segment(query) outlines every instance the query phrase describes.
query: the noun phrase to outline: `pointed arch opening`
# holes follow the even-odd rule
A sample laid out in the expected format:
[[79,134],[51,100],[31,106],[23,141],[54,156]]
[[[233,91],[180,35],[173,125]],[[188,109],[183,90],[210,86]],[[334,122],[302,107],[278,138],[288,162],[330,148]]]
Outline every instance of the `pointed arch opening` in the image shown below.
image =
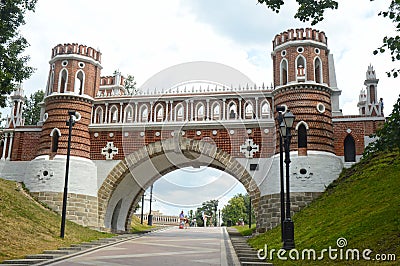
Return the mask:
[[114,105],[110,108],[109,112],[108,123],[118,123],[118,108]]
[[280,66],[280,84],[282,85],[286,85],[288,82],[288,63],[286,59],[282,59]]
[[51,152],[53,153],[57,153],[59,145],[59,138],[61,135],[61,133],[59,129],[54,127],[50,134],[51,138]]
[[199,121],[203,121],[205,118],[205,108],[203,103],[201,102],[199,102],[196,106],[196,120]]
[[175,121],[184,121],[184,108],[182,104],[180,103],[176,105],[175,110]]
[[348,134],[344,140],[344,161],[347,162],[355,162],[356,160],[356,152],[355,141],[353,137],[349,134]]
[[125,118],[124,122],[127,123],[132,123],[133,121],[133,108],[130,104],[128,105],[127,105],[124,111],[124,118]]
[[228,115],[229,119],[236,119],[237,117],[237,106],[235,102],[231,101],[228,105]]
[[318,57],[316,57],[314,61],[314,78],[316,83],[323,83],[322,66],[322,62],[320,58]]
[[264,118],[271,118],[271,110],[269,102],[266,100],[264,100],[261,104],[261,117]]
[[214,102],[212,106],[212,119],[215,120],[220,120],[221,118],[221,108],[219,103],[218,102]]
[[161,103],[158,103],[155,108],[154,111],[155,109],[154,116],[154,121],[156,122],[160,122],[164,121],[164,108]]
[[247,101],[245,104],[245,119],[253,119],[255,117],[253,105],[250,101]]
[[51,94],[53,93],[54,77],[54,71],[52,70],[50,74],[49,79],[47,86],[46,92],[46,96]]
[[67,85],[68,73],[67,69],[63,68],[60,72],[59,76],[58,91],[59,93],[63,93],[67,91]]
[[140,108],[140,122],[148,122],[148,109],[147,105],[143,104]]
[[85,75],[83,71],[82,70],[78,70],[76,74],[74,88],[74,93],[79,95],[83,95],[84,93],[84,87]]
[[296,70],[296,77],[297,81],[304,81],[307,79],[306,75],[307,71],[306,60],[304,56],[300,55],[296,58],[296,66],[295,64]]
[[95,109],[94,118],[94,123],[99,124],[103,122],[103,108],[100,106],[99,106]]

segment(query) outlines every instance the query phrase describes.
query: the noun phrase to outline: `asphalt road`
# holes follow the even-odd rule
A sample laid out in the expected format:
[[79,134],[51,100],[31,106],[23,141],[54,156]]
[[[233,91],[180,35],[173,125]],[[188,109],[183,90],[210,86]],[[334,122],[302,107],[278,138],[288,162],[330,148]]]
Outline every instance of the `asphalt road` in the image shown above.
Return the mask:
[[171,265],[175,266],[180,265],[235,265],[235,257],[231,257],[231,252],[229,238],[225,228],[215,227],[211,227],[205,228],[201,227],[184,229],[179,229],[175,227],[162,231],[154,232],[142,237],[97,250],[55,263],[50,265],[66,265],[70,266],[77,265],[115,266],[120,265]]

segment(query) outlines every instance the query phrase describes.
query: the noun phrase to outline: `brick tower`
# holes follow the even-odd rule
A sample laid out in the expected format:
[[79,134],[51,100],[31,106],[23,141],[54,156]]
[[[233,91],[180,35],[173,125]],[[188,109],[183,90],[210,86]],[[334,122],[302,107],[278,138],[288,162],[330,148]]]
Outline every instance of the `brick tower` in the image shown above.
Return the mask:
[[77,121],[72,132],[72,141],[80,144],[71,146],[71,155],[90,159],[90,137],[88,127],[90,123],[94,95],[95,96],[98,90],[100,81],[101,59],[101,53],[90,47],[76,44],[66,44],[62,45],[58,45],[52,49],[52,56],[50,62],[50,67],[48,83],[46,89],[44,103],[44,113],[42,117],[43,128],[40,142],[38,155],[48,155],[51,159],[58,155],[66,155],[68,128],[65,123],[68,117],[68,110],[75,109],[78,113]]
[[292,111],[296,118],[294,126],[291,150],[297,150],[299,156],[306,156],[308,150],[327,152],[333,153],[332,94],[335,89],[331,88],[331,84],[330,72],[335,72],[330,65],[332,59],[329,55],[329,50],[327,46],[327,38],[324,32],[322,32],[308,28],[304,29],[289,30],[275,36],[272,55],[274,69],[275,101],[275,106],[279,105],[283,105]]
[[[77,111],[76,120],[72,130],[72,137],[69,186],[68,194],[70,199],[67,208],[69,215],[68,219],[73,220],[79,215],[75,215],[76,210],[83,215],[79,223],[92,226],[96,226],[97,184],[97,167],[90,159],[90,137],[89,128],[94,98],[99,89],[100,84],[101,58],[101,53],[90,47],[76,44],[60,44],[52,49],[48,82],[46,88],[40,124],[42,127],[37,156],[31,163],[29,185],[33,193],[37,193],[39,198],[48,204],[57,211],[61,211],[68,137],[68,127],[66,123],[69,109]],[[74,205],[74,201],[78,202],[84,199],[88,203],[84,209],[79,209]]]

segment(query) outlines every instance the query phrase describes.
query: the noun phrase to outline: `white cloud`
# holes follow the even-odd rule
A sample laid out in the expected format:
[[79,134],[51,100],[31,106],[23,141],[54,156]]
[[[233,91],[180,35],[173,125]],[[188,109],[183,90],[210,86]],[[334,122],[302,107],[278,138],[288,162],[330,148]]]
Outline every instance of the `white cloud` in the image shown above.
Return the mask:
[[[234,67],[248,76],[258,84],[265,82],[268,86],[272,80],[271,42],[275,35],[289,28],[306,27],[311,25],[301,23],[293,18],[296,6],[295,1],[288,1],[279,15],[269,11],[255,0],[221,1],[201,0],[137,1],[118,0],[111,2],[88,0],[84,1],[74,0],[65,1],[55,0],[42,0],[37,3],[36,12],[27,16],[27,24],[20,31],[32,45],[25,52],[31,56],[31,65],[37,69],[35,74],[23,84],[27,94],[45,88],[46,84],[51,48],[60,43],[76,42],[99,48],[103,54],[102,59],[103,70],[101,75],[111,75],[115,69],[119,69],[125,74],[134,74],[139,86],[157,72],[173,65],[190,61],[214,61]],[[399,79],[387,78],[384,72],[398,65],[391,62],[388,54],[373,56],[372,51],[381,44],[383,36],[394,33],[393,26],[389,21],[377,16],[378,11],[386,9],[391,0],[369,2],[364,0],[345,1],[339,1],[339,10],[328,11],[325,16],[325,20],[314,27],[326,31],[330,49],[334,56],[339,87],[342,91],[341,105],[345,114],[358,114],[356,104],[359,92],[363,85],[367,68],[370,63],[375,67],[379,79],[378,96],[384,98],[386,115],[390,112],[399,94]]]

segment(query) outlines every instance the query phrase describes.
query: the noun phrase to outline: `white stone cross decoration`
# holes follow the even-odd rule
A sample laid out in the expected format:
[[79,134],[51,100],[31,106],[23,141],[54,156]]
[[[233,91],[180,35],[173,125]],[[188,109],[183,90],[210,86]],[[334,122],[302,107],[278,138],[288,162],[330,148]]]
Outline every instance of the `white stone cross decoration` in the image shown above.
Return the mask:
[[112,160],[114,155],[118,154],[118,148],[114,146],[114,143],[112,142],[107,142],[107,145],[103,148],[102,149],[101,154],[106,156],[106,160]]
[[253,139],[247,139],[244,144],[240,146],[240,151],[244,154],[246,158],[253,158],[254,154],[259,151],[259,145],[255,144],[253,141]]

